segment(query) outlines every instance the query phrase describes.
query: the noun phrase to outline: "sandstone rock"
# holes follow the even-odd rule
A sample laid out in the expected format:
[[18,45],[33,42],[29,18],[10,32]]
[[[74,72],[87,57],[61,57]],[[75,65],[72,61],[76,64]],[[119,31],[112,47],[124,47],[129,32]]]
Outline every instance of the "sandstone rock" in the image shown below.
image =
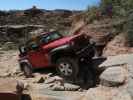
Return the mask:
[[123,88],[119,89],[121,88],[116,88],[108,87],[100,86],[96,88],[92,88],[88,90],[86,94],[82,97],[83,98],[79,100],[132,100],[131,96],[130,95],[126,89]]
[[54,76],[54,77],[49,78],[45,80],[45,84],[53,83],[57,81],[63,82],[63,79],[62,78],[58,76]]
[[63,86],[57,85],[53,85],[55,86],[51,87],[51,90],[56,91],[64,91],[65,89],[65,87]]
[[38,83],[43,83],[45,81],[43,77],[40,77],[37,82]]
[[124,91],[119,91],[119,93],[117,95],[113,96],[112,100],[132,100],[132,99],[129,93],[128,92],[123,90]]
[[46,80],[42,77],[44,76],[39,76],[35,78],[34,83],[42,83]]
[[24,84],[24,90],[29,90],[30,88],[30,84],[25,82],[23,82]]
[[42,74],[38,73],[34,73],[34,75],[33,73],[34,77],[40,76]]
[[129,64],[126,66],[128,66],[127,69],[128,67],[129,77],[133,78],[133,65]]
[[13,79],[9,78],[0,78],[0,92],[15,92],[16,91],[17,81]]
[[104,49],[103,51],[103,55],[106,56],[111,56],[121,54],[125,54],[129,52],[129,48],[125,47],[126,40],[124,34],[123,36],[123,32],[122,34],[116,35],[112,41],[108,42],[108,43]]
[[133,100],[133,78],[130,77],[128,80],[128,83],[127,90],[131,96]]
[[51,90],[56,91],[76,91],[80,89],[80,86],[68,83],[64,83],[63,85],[61,84],[53,84],[53,87],[52,85]]
[[120,54],[122,55],[111,56],[107,57],[107,60],[103,62],[103,63],[98,66],[101,68],[105,68],[103,69],[110,67],[120,65],[129,64],[133,65],[133,60],[132,62],[133,56],[133,54]]
[[15,92],[19,93],[22,93],[24,89],[24,83],[20,81],[17,81],[16,89],[17,91]]
[[4,78],[12,76],[11,75],[11,73],[7,72],[9,73],[6,73],[0,74],[0,78]]
[[18,68],[20,67],[16,68],[16,70],[14,67],[13,71],[12,69],[11,76],[23,76],[23,72]]
[[117,86],[123,84],[124,84],[124,83],[126,79],[126,70],[125,69],[118,66],[119,67],[111,67],[106,69],[100,76],[101,84],[107,86]]
[[127,90],[130,94],[133,99],[133,65],[128,65],[128,69],[129,75],[127,83]]
[[65,90],[68,91],[76,91],[80,89],[80,86],[78,85],[76,85],[68,83],[64,83]]
[[109,89],[102,88],[100,87],[101,88],[96,88],[92,89],[94,88],[88,90],[86,94],[83,96],[81,100],[111,100],[112,95]]

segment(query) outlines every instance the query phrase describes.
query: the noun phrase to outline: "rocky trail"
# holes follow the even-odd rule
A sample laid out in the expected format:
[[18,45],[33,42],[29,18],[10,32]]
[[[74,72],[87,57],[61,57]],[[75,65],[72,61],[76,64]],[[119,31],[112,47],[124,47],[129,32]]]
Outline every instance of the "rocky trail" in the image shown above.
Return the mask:
[[[32,100],[81,100],[132,100],[133,94],[133,89],[132,91],[133,85],[133,64],[132,60],[133,58],[133,54],[123,54],[115,56],[110,56],[98,66],[100,69],[104,69],[104,70],[100,75],[99,77],[100,81],[96,86],[87,90],[82,89],[80,86],[72,84],[69,83],[64,81],[61,77],[55,75],[50,72],[44,73],[35,73],[35,76],[32,78],[25,78],[23,74],[19,70],[19,66],[17,62],[18,57],[18,53],[19,52],[11,50],[13,51],[0,51],[0,85],[1,87],[10,89],[13,86],[7,85],[8,81],[13,80],[20,81],[24,83],[24,88],[25,88],[24,92],[29,94],[30,95]],[[2,91],[2,88],[0,88],[0,91]],[[5,82],[4,80],[6,80],[6,84]]]
[[[99,19],[93,17],[94,19],[93,21],[89,21],[90,15],[89,11],[80,11],[58,10],[60,9],[54,10],[48,10],[40,9],[35,6],[32,8],[26,10],[0,11],[0,54],[0,92],[6,90],[6,91],[10,90],[15,91],[16,83],[20,82],[24,83],[24,93],[30,95],[30,100],[133,100],[133,48],[127,45],[127,40],[125,36],[126,32],[124,30],[126,23],[127,18],[113,17],[102,16],[104,17]],[[93,58],[93,65],[90,65],[97,69],[96,82],[95,86],[88,88],[88,84],[83,84],[82,80],[76,80],[80,84],[75,84],[66,80],[65,80],[56,73],[55,69],[47,69],[35,71],[35,72],[32,78],[26,78],[19,68],[18,59],[18,50],[16,50],[19,45],[24,43],[30,38],[40,34],[46,31],[50,31],[53,30],[58,30],[63,35],[71,35],[75,34],[82,33],[86,34],[92,37],[93,41],[95,41],[97,46],[102,46],[102,49],[99,50],[105,58]]]
[[[4,87],[2,88],[0,88],[0,91],[5,90],[12,90],[16,83],[15,82],[15,81],[19,81],[23,83],[24,83],[24,92],[27,93],[31,96],[32,100],[44,100],[44,98],[48,98],[45,100],[69,100],[73,98],[78,98],[84,94],[84,92],[80,92],[80,87],[76,85],[73,85],[69,83],[63,82],[63,79],[58,76],[53,75],[51,72],[54,72],[53,69],[45,69],[47,70],[43,72],[45,73],[39,72],[41,73],[35,73],[33,78],[25,78],[25,77],[21,71],[19,70],[19,66],[17,61],[18,59],[18,53],[19,52],[11,50],[13,51],[1,51],[0,58],[0,71],[1,69],[0,76],[0,82],[1,82],[0,86]],[[10,83],[8,82],[12,82],[13,86],[8,84]],[[79,93],[78,91],[79,89]],[[75,92],[76,91],[78,92]],[[67,99],[64,99],[65,98]]]

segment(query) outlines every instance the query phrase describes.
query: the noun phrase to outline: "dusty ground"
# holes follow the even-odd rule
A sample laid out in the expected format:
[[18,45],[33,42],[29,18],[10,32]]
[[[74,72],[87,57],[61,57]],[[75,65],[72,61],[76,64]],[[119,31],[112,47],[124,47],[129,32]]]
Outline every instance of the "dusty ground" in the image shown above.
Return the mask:
[[[38,81],[42,76],[45,77],[49,77],[50,73],[49,75],[50,72],[44,73],[35,73],[35,77],[31,78],[25,78],[25,77],[21,71],[19,69],[19,65],[17,61],[18,59],[18,52],[16,51],[0,51],[0,82],[1,83],[0,86],[3,88],[0,88],[0,91],[7,90],[13,90],[15,88],[13,87],[16,84],[15,81],[20,81],[24,83],[25,87],[25,92],[30,94],[33,100],[44,100],[44,97],[47,100],[56,100],[54,99],[61,100],[72,100],[81,97],[85,92],[86,91],[82,92],[77,92],[79,91],[75,92],[59,91],[54,91],[47,89],[47,85],[43,83],[38,83]],[[11,84],[9,86],[8,83],[13,83],[12,84],[14,85],[12,86]],[[14,83],[11,81],[14,80],[15,80]]]
[[[77,91],[53,91],[47,87],[49,87],[49,84],[47,84],[41,80],[43,76],[43,79],[48,79],[54,76],[55,75],[51,75],[51,72],[53,72],[53,69],[49,71],[42,73],[35,73],[35,77],[31,78],[25,78],[25,77],[21,71],[19,70],[19,66],[17,61],[18,57],[18,51],[14,51],[9,50],[11,51],[0,51],[0,91],[6,90],[4,89],[10,90],[10,89],[14,91],[13,85],[17,83],[11,80],[20,81],[24,83],[24,87],[25,87],[24,93],[29,93],[32,99],[33,100],[132,100],[130,94],[132,94],[132,90],[131,89],[129,93],[128,90],[129,88],[130,90],[133,86],[132,81],[133,83],[133,80],[129,78],[131,78],[133,74],[132,66],[128,66],[133,64],[132,62],[133,54],[129,54],[121,55],[113,57],[114,56],[108,57],[108,58],[105,62],[98,67],[104,67],[106,68],[111,67],[113,68],[116,64],[117,66],[115,67],[118,67],[123,68],[122,64],[130,64],[125,66],[127,66],[126,69],[128,76],[122,85],[120,86],[113,87],[103,86],[101,83],[95,87],[91,88],[88,90],[84,90],[80,89]],[[110,79],[114,78],[115,76],[111,74],[110,75]],[[126,74],[124,74],[122,72],[122,76],[119,77],[121,77]],[[115,80],[111,80],[112,82]],[[106,80],[106,75],[105,78]]]

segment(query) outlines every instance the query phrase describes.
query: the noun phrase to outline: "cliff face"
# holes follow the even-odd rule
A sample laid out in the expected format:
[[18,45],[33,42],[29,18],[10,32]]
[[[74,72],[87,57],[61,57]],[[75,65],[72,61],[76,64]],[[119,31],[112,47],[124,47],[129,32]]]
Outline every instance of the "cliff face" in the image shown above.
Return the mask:
[[[74,18],[70,32],[72,33],[77,32],[77,28],[78,30],[79,28],[78,33],[83,33],[88,35],[92,37],[93,41],[95,41],[97,45],[102,46],[103,46],[102,51],[103,51],[103,55],[106,56],[115,55],[120,54],[131,53],[133,52],[133,48],[132,47],[128,47],[127,39],[125,34],[127,34],[125,30],[124,32],[124,25],[126,25],[125,23],[125,19],[113,18],[105,17],[100,19],[96,19],[92,22],[86,23],[85,18],[80,15],[81,16],[75,16],[75,18]],[[81,15],[85,15],[84,13]]]
[[71,25],[73,19],[73,15],[80,13],[80,11],[76,11],[62,10],[56,9],[58,10],[50,10],[38,9],[35,7],[33,7],[33,8],[25,10],[20,10],[4,11],[0,11],[0,33],[1,37],[0,38],[0,42],[9,42],[7,41],[14,42],[21,42],[21,40],[29,38],[31,35],[32,32],[33,34],[35,30],[43,30],[41,31],[36,31],[36,33],[42,32],[45,31],[50,31],[51,29],[58,30],[63,34],[66,34],[64,33],[70,30],[68,29],[72,26]]
[[19,25],[17,24],[22,25],[28,24],[37,25],[43,25],[47,27],[48,28],[57,28],[58,26],[65,29],[71,26],[72,18],[72,17],[75,13],[79,13],[75,11],[63,10],[48,10],[33,8],[30,9],[25,10],[21,10],[5,11],[0,11],[0,25]]

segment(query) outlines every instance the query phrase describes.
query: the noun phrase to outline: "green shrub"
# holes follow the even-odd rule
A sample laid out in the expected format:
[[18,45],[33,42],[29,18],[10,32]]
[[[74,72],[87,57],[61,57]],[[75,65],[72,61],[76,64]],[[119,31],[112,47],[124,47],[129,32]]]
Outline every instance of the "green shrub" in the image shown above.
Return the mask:
[[127,41],[129,46],[133,47],[133,13],[131,14],[130,14],[127,20],[127,24],[125,24],[125,25],[126,35],[125,33]]
[[133,10],[133,0],[101,0],[100,8],[103,12],[109,7],[107,6],[112,6],[112,11],[114,16],[116,16],[125,17],[132,8]]
[[[94,7],[96,6],[89,8],[88,9],[86,13],[86,17],[89,19],[87,20],[91,22],[93,21],[97,19],[98,19],[96,14],[98,13],[96,12],[100,12],[101,14],[101,15],[100,20],[101,18],[101,17],[106,18],[105,16],[109,16],[108,15],[110,16],[109,12],[110,13],[111,11],[112,16],[109,18],[112,18],[112,23],[114,19],[115,21],[116,19],[116,23],[120,21],[120,23],[114,26],[115,28],[118,32],[119,33],[123,33],[124,30],[125,34],[126,40],[128,44],[128,45],[133,47],[133,0],[101,0],[100,4],[98,5],[100,6]],[[122,21],[121,23],[121,20],[124,20],[124,22]]]
[[89,23],[90,23],[97,19],[97,15],[96,15],[99,9],[97,8],[99,7],[94,6],[89,8],[88,9],[86,13],[86,17],[87,17],[86,21]]

